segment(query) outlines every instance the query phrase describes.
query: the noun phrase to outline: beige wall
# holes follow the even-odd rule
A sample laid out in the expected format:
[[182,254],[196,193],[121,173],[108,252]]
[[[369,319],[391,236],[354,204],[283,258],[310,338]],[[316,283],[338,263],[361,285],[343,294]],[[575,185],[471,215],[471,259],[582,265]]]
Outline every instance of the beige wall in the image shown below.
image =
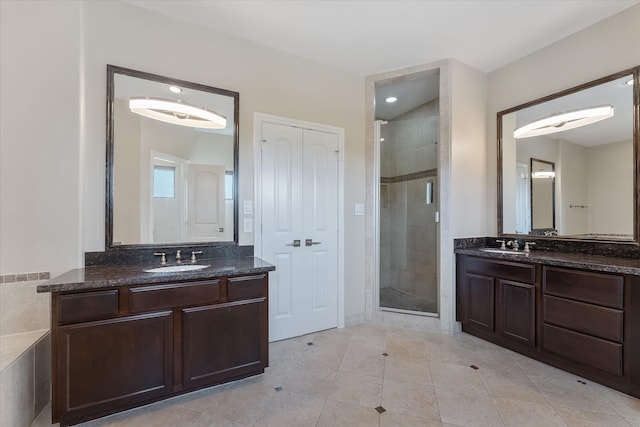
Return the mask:
[[497,170],[496,113],[534,99],[542,97],[640,64],[640,4],[622,12],[516,61],[490,73],[489,80],[487,130],[487,147],[488,205],[487,228],[490,234],[497,234],[496,218]]
[[80,88],[81,74],[80,49],[81,45],[80,4],[74,1],[44,2],[0,1],[0,210],[0,274],[48,271],[59,273],[79,265],[82,259],[81,173],[84,166],[81,161],[82,151],[80,144],[81,127]]
[[[364,201],[364,77],[352,74],[236,39],[119,2],[87,2],[65,1],[32,2],[2,1],[2,87],[2,200],[0,273],[51,271],[54,275],[81,265],[84,251],[101,251],[104,247],[104,191],[106,64],[112,64],[240,92],[240,201],[253,199],[253,112],[261,112],[345,128],[345,250],[351,259],[345,266],[346,315],[364,311],[364,217],[353,215],[353,205]],[[253,244],[253,234],[240,232],[240,244]]]
[[617,143],[593,147],[587,149],[587,168],[589,172],[588,181],[588,227],[589,233],[602,234],[614,234],[633,235],[633,174],[632,161],[633,145],[631,140]]

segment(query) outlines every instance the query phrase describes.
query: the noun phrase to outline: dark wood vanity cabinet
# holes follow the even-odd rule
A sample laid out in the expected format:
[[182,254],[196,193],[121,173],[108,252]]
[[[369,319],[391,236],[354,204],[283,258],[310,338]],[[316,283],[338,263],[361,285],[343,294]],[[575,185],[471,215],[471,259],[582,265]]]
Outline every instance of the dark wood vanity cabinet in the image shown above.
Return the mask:
[[534,347],[536,342],[535,323],[536,319],[535,304],[537,289],[535,282],[535,266],[531,265],[507,262],[500,262],[473,257],[458,257],[458,320],[462,322],[466,329],[482,337],[492,337],[498,340],[508,340],[520,345]]
[[268,364],[268,308],[267,301],[268,275],[256,275],[148,285],[123,286],[113,289],[52,293],[52,419],[64,426],[73,424],[197,389],[261,373]]
[[463,331],[534,358],[633,395],[640,398],[640,278],[636,276],[556,267],[537,263],[515,262],[458,254],[457,259],[457,320],[461,322]]

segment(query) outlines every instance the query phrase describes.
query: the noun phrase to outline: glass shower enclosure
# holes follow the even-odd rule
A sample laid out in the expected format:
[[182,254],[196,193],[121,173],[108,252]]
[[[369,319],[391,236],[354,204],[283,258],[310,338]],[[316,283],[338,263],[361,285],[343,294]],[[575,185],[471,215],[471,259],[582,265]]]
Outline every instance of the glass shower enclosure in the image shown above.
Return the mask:
[[[413,88],[406,88],[406,83],[376,86],[376,120],[378,144],[379,174],[378,213],[379,309],[430,315],[438,315],[438,221],[438,153],[439,119],[438,74],[421,80],[412,80]],[[399,104],[407,90],[413,97],[412,102],[392,108],[384,100],[388,94],[393,94]],[[415,96],[419,91],[416,86],[423,86],[423,96]],[[424,86],[432,87],[425,91]]]

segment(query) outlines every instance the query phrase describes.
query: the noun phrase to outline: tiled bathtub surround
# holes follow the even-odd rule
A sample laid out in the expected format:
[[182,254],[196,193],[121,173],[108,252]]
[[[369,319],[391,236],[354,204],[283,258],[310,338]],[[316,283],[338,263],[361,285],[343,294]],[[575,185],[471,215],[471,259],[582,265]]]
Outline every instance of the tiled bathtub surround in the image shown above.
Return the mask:
[[23,427],[29,426],[50,400],[50,382],[51,378],[50,367],[50,337],[49,330],[29,332],[0,337],[0,426]]
[[36,293],[37,286],[45,283],[50,273],[26,273],[14,275],[4,275],[0,288],[0,426],[20,427],[29,425],[49,400],[50,392],[50,338],[49,331],[50,295]]
[[26,281],[41,280],[47,280],[51,277],[49,272],[35,272],[33,273],[26,273],[12,274],[0,275],[0,284],[5,283],[22,282]]
[[[471,426],[637,426],[640,418],[640,400],[588,381],[463,333],[452,335],[401,329],[368,323],[343,329],[335,329],[270,344],[270,366],[263,375],[189,394],[80,425],[86,427],[182,426],[187,427],[221,426],[234,427],[248,426],[385,427],[414,426],[436,427]],[[51,426],[50,409],[46,408],[32,427]]]
[[26,281],[11,281],[0,284],[0,335],[8,335],[41,330],[49,329],[50,325],[49,313],[50,297],[46,294],[36,294],[37,286],[44,284],[47,280],[28,280]]

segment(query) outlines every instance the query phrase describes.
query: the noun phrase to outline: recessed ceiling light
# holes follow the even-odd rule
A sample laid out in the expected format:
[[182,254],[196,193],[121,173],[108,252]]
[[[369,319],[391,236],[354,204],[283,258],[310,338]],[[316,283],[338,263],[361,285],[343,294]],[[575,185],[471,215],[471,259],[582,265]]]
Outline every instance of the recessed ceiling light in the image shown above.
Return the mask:
[[380,138],[380,140],[382,143],[385,139],[384,138]]
[[169,86],[169,90],[173,93],[181,93],[182,91],[183,90],[179,87],[175,86]]
[[393,103],[397,101],[397,97],[396,97],[390,96],[392,97],[388,97],[384,100],[388,103]]

